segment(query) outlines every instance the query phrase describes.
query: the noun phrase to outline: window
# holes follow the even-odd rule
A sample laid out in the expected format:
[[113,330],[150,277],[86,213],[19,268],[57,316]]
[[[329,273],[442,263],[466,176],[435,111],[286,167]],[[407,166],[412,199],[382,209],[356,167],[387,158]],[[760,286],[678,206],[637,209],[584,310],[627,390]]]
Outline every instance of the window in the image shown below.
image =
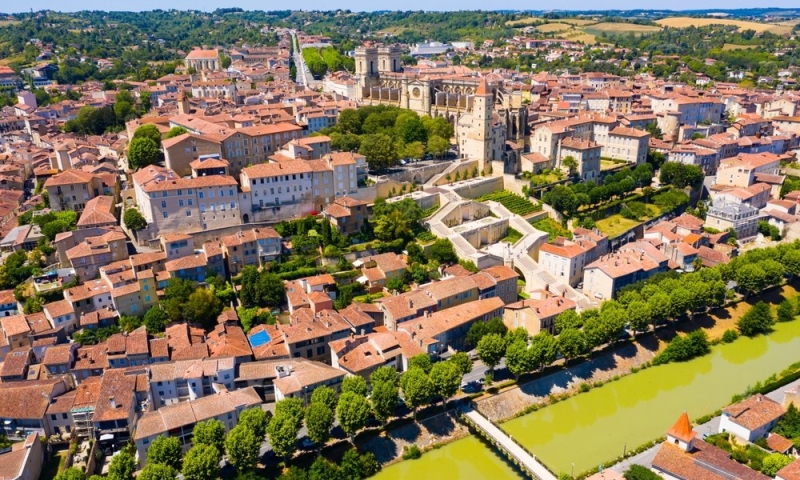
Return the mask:
[[162,201],[161,204],[162,208],[166,208],[167,206],[166,201]]
[[164,211],[166,212],[163,212],[163,218],[167,219],[168,217],[168,212]]
[[62,413],[62,419],[66,420],[67,418],[68,420],[68,416],[67,413]]
[[188,206],[193,206],[193,201],[192,199],[188,199]]
[[182,200],[179,200],[179,207],[183,207],[184,205],[184,200],[180,199]]
[[201,199],[205,198],[204,197],[204,192],[200,191],[202,192],[198,192],[198,197]]

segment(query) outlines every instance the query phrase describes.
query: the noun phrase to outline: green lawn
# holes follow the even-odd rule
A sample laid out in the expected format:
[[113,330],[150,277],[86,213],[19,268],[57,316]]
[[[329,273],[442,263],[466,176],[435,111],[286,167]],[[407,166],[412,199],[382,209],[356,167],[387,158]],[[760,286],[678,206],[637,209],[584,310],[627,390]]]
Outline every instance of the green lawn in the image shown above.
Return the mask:
[[62,471],[68,453],[67,449],[62,451],[54,452],[47,461],[42,465],[42,469],[40,475],[39,480],[53,480],[59,472]]
[[616,214],[602,219],[595,222],[597,228],[607,235],[610,238],[615,238],[628,230],[638,225],[643,222],[627,219],[618,214]]
[[522,238],[522,233],[510,227],[509,227],[507,232],[507,236],[499,241],[508,242],[514,244]]

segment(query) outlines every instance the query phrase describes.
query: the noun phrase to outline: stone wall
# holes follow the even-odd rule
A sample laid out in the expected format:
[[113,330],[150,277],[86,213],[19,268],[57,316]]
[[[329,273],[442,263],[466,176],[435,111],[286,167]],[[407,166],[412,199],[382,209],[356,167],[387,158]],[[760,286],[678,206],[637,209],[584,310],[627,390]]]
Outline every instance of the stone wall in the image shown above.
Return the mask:
[[471,179],[459,182],[452,185],[451,189],[463,198],[468,199],[474,199],[486,194],[504,189],[504,177],[480,177],[475,179]]

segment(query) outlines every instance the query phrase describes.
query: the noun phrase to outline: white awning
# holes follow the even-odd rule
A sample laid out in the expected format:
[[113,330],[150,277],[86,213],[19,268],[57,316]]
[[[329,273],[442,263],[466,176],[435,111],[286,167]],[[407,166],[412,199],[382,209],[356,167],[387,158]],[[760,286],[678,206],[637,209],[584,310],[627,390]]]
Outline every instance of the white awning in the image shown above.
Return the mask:
[[112,434],[104,434],[100,436],[100,441],[108,440],[112,440],[114,437],[114,435]]

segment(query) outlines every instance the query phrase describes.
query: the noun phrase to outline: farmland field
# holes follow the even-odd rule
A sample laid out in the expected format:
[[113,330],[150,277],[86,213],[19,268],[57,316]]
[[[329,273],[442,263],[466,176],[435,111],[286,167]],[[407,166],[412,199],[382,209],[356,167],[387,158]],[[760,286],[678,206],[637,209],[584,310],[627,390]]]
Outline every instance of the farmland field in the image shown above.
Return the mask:
[[639,35],[661,31],[661,28],[656,26],[634,24],[628,23],[621,23],[605,22],[584,27],[583,30],[589,34],[598,35],[602,33],[613,34],[624,34],[633,33]]
[[560,22],[578,26],[582,26],[589,25],[597,23],[597,20],[589,19],[577,19],[572,18],[568,19],[559,19]]
[[507,21],[506,24],[508,26],[519,26],[532,24],[542,20],[541,18],[535,17],[530,17],[528,18],[524,18],[515,20]]
[[740,30],[747,29],[751,29],[757,32],[763,32],[767,31],[777,34],[787,34],[791,32],[792,27],[787,25],[762,23],[746,21],[726,19],[708,18],[674,17],[659,20],[655,22],[661,25],[674,28],[684,28],[692,26],[698,27],[712,25],[731,25],[739,27]]
[[751,49],[757,47],[754,45],[747,45],[729,44],[725,43],[722,49],[724,51],[725,51],[741,49]]
[[536,27],[537,30],[544,33],[551,33],[564,31],[569,29],[573,27],[569,24],[561,23],[550,23],[544,24]]

